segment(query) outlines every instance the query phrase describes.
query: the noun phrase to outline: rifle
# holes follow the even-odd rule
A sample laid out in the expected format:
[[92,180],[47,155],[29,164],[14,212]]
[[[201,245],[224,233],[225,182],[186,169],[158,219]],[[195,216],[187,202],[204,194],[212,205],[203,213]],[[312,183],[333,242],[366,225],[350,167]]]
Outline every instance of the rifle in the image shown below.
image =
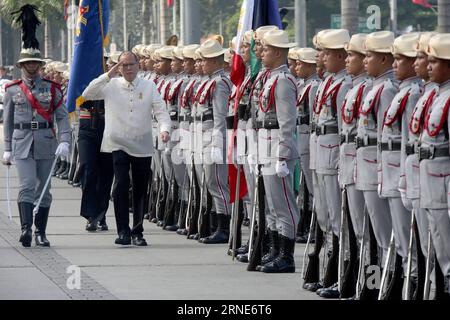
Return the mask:
[[231,235],[233,235],[229,237],[229,249],[231,246],[232,255],[232,259],[234,262],[237,247],[240,247],[241,237],[240,232],[240,228],[243,218],[243,203],[239,200],[239,196],[240,180],[241,165],[237,164],[237,175],[235,191],[235,197],[233,207],[232,215],[231,226],[230,230],[232,230]]
[[178,187],[177,183],[175,179],[174,169],[172,168],[171,167],[170,182],[168,189],[168,193],[166,199],[166,203],[163,222],[163,229],[167,226],[173,225],[175,222],[175,211],[177,199],[178,191]]
[[249,263],[247,269],[249,271],[256,271],[256,266],[260,265],[262,256],[263,246],[263,242],[265,234],[266,225],[265,216],[265,191],[263,178],[261,172],[261,166],[260,164],[257,176],[258,202],[258,227],[256,237],[254,240],[252,253],[249,252]]
[[190,202],[189,209],[187,216],[187,230],[188,228],[187,238],[194,239],[199,232],[198,227],[198,216],[200,208],[199,208],[201,200],[200,195],[200,186],[198,185],[198,181],[196,173],[194,168],[193,180],[194,184],[193,195]]

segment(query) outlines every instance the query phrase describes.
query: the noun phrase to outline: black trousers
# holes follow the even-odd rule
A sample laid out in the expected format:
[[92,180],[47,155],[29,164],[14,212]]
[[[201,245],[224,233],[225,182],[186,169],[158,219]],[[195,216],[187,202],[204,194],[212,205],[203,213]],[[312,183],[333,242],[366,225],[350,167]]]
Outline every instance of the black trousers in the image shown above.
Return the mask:
[[[144,208],[145,198],[148,184],[152,174],[150,169],[151,157],[133,157],[122,150],[112,152],[115,181],[115,187],[113,191],[113,198],[118,235],[127,235],[138,236],[143,235],[143,228]],[[133,214],[133,226],[130,232],[129,223],[129,202],[130,168],[131,167]]]
[[111,188],[114,174],[113,167],[112,154],[100,152],[100,149],[103,136],[104,126],[104,119],[99,119],[96,127],[92,128],[90,119],[80,119],[80,125],[78,139],[78,146],[81,175],[81,180],[82,194],[80,215],[88,219],[95,219],[102,215],[101,220],[103,220],[109,206]]

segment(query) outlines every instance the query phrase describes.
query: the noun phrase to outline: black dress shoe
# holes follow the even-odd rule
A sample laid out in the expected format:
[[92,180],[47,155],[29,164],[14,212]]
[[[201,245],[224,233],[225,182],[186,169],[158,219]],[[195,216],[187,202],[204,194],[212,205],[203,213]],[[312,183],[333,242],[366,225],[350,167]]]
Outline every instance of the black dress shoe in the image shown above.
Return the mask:
[[320,282],[316,282],[314,283],[308,283],[304,284],[303,288],[309,291],[314,292],[315,292],[320,289],[323,288],[323,284]]
[[308,240],[308,236],[307,234],[303,234],[303,235],[296,237],[296,243],[299,243],[306,244]]
[[249,225],[250,227],[250,220],[248,218],[244,218],[243,222],[242,223],[243,225],[248,227]]
[[177,234],[182,235],[187,235],[187,232],[189,232],[185,229],[178,229],[176,232]]
[[108,231],[109,229],[107,224],[106,221],[104,222],[98,222],[98,224],[97,229],[101,231]]
[[159,227],[162,227],[164,223],[162,220],[160,220],[157,222],[157,226]]
[[244,254],[239,254],[237,255],[237,259],[238,261],[243,263],[247,263],[249,262],[248,258],[248,254],[246,253]]
[[199,235],[197,232],[196,234],[192,234],[188,236],[188,239],[193,240],[197,240],[199,239]]
[[128,235],[121,235],[115,240],[115,244],[124,245],[130,245],[131,243],[131,237]]
[[154,223],[158,223],[156,222],[158,221],[156,217],[155,217],[151,219],[150,222]]
[[169,231],[176,231],[180,228],[179,227],[178,225],[168,225],[170,226],[166,226],[165,225],[164,230]]
[[149,220],[150,216],[149,212],[148,214],[147,212],[144,216],[144,220]]
[[94,219],[89,219],[86,225],[86,231],[92,232],[97,231],[97,224],[98,222]]
[[132,241],[133,245],[138,246],[147,246],[147,242],[146,241],[143,237],[144,236],[138,235],[140,236],[134,236],[132,237]]
[[81,185],[81,183],[79,182],[73,182],[72,186],[76,188],[76,187],[80,187]]
[[337,284],[336,284],[332,286],[333,287],[322,289],[320,292],[319,296],[323,298],[332,299],[338,299],[340,295],[339,289]]

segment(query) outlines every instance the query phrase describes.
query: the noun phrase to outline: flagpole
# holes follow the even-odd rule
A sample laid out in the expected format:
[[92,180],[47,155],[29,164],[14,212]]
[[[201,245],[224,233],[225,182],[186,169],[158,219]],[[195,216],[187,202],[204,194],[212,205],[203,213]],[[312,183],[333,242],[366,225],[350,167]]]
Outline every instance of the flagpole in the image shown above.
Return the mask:
[[127,32],[127,15],[126,4],[126,0],[123,0],[123,47],[124,49],[122,50],[127,51],[128,49]]

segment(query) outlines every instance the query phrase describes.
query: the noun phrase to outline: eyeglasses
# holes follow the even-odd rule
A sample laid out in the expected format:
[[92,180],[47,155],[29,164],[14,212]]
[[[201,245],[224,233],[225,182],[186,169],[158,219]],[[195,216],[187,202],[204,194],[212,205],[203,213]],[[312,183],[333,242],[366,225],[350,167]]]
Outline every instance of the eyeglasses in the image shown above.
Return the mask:
[[137,63],[131,63],[129,64],[124,64],[120,65],[124,68],[126,68],[130,67],[130,68],[135,66]]

